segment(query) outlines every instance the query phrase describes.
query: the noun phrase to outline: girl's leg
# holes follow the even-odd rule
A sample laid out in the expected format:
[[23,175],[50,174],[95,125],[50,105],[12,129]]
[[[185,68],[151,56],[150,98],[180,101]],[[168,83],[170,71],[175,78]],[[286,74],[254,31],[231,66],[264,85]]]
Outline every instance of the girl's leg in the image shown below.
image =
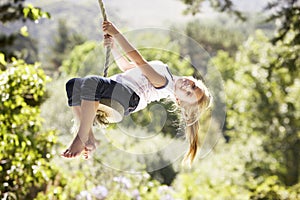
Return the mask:
[[[92,126],[89,131],[89,137],[87,143],[85,145],[84,152],[84,156],[86,160],[89,156],[89,153],[95,150],[96,148],[96,143],[97,143],[92,130]],[[81,106],[73,106],[72,109],[75,116],[76,120],[80,121],[81,115]]]
[[63,153],[62,152],[62,156],[69,158],[78,156],[84,150],[89,139],[89,136],[94,118],[95,118],[97,107],[98,109],[99,102],[97,101],[90,101],[82,100],[81,105],[81,107],[75,107],[74,105],[74,112],[76,116],[80,117],[80,124],[78,132],[72,143],[68,149]]
[[81,106],[72,106],[72,110],[76,119],[76,120],[80,121],[81,115]]

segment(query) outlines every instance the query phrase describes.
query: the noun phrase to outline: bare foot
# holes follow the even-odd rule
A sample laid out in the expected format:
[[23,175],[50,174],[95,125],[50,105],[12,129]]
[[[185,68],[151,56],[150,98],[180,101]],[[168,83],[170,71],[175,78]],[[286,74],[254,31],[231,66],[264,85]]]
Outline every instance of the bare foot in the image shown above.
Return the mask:
[[80,155],[85,148],[85,146],[83,142],[84,141],[81,141],[80,137],[77,135],[74,139],[72,143],[68,149],[63,153],[60,155],[67,158],[72,158]]
[[89,134],[89,138],[85,145],[84,150],[84,158],[87,159],[89,158],[89,154],[96,149],[96,144],[98,144],[98,142],[96,140],[92,131],[90,131]]

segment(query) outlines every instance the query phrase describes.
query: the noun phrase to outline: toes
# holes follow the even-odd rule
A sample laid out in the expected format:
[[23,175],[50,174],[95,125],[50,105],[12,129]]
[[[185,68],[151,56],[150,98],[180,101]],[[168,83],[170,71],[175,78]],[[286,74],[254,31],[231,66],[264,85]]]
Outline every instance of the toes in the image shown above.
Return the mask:
[[70,152],[69,151],[66,155],[65,153],[66,157],[67,158],[71,158],[72,157],[72,153]]
[[70,153],[69,156],[69,158],[73,158],[76,157],[76,153],[72,152],[74,153]]
[[85,147],[84,150],[84,158],[87,159],[89,158],[89,156],[93,149],[91,149],[87,147]]
[[72,152],[74,153],[72,153],[68,148],[66,151],[61,154],[59,154],[63,157],[68,158],[72,158],[77,156],[79,154],[77,153]]
[[89,152],[90,152],[88,148],[85,147],[83,156],[84,156],[85,159],[88,159],[89,157]]
[[85,145],[84,151],[92,151],[94,148],[91,146],[87,145],[86,147]]
[[69,152],[70,154],[69,149],[68,149],[66,150],[62,153],[59,155],[63,157],[68,157]]
[[90,151],[89,149],[85,147],[83,150],[73,152],[75,151],[73,150],[68,149],[64,151],[64,152],[59,155],[66,158],[73,158],[79,156],[82,152],[86,153],[84,154],[87,159],[88,155],[88,151],[89,153]]
[[63,154],[68,154],[70,150],[68,149],[66,149],[64,153],[63,151]]
[[81,152],[76,152],[71,155],[74,157],[75,157],[79,156]]

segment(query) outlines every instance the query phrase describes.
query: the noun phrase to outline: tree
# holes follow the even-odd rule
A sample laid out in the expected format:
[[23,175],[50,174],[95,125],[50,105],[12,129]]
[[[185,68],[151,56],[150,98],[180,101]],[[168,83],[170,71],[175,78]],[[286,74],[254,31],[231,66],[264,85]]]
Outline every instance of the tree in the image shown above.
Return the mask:
[[[56,131],[46,131],[42,130],[42,123],[43,119],[39,116],[41,103],[45,100],[46,96],[45,85],[49,80],[38,63],[30,64],[21,59],[17,59],[19,53],[12,55],[8,52],[25,52],[27,59],[33,61],[36,59],[31,54],[26,55],[28,46],[23,44],[19,45],[19,41],[15,40],[16,34],[1,37],[1,43],[9,51],[0,52],[0,91],[1,95],[0,114],[0,136],[1,140],[0,155],[0,193],[1,199],[33,199],[38,196],[40,192],[44,194],[51,194],[56,193],[53,188],[58,189],[65,186],[63,176],[55,166],[50,163],[53,153],[51,150],[56,142]],[[18,20],[37,20],[45,15],[49,17],[49,15],[30,5],[24,6],[22,1],[6,1],[1,4],[1,21],[6,23]],[[23,36],[27,36],[26,26],[19,29]],[[30,44],[31,40],[22,38],[22,44],[25,40]]]
[[[20,30],[8,35],[1,31],[0,34],[0,42],[1,46],[0,51],[4,53],[7,60],[8,60],[12,57],[17,57],[25,60],[30,63],[37,61],[37,52],[36,41],[35,41],[29,37],[26,26],[23,26],[18,29]],[[41,10],[42,9],[32,6],[31,4],[25,5],[25,0],[6,0],[0,4],[0,21],[5,25],[12,22],[19,21],[25,22],[29,20],[30,21],[37,21],[42,18],[50,18],[50,14]]]
[[276,174],[280,179],[284,183],[288,186],[294,185],[299,182],[299,150],[300,145],[299,130],[299,111],[300,105],[296,95],[300,92],[299,84],[300,70],[299,72],[300,59],[298,55],[300,45],[294,45],[291,43],[296,35],[294,31],[289,31],[290,38],[276,43],[276,45],[271,44],[265,36],[259,31],[254,38],[250,38],[240,49],[236,57],[232,59],[230,57],[220,53],[212,62],[218,66],[221,71],[231,76],[227,78],[226,84],[228,99],[228,112],[227,128],[233,137],[237,137],[236,131],[241,139],[247,135],[256,134],[263,138],[263,146],[265,151],[273,156],[279,164],[275,171],[269,168],[261,167],[261,171],[258,171],[258,175],[265,174]]
[[263,141],[259,136],[252,135],[247,137],[247,140],[236,140],[232,143],[225,143],[225,141],[221,140],[209,157],[206,158],[197,162],[192,169],[181,172],[171,186],[177,191],[177,198],[182,199],[251,199],[255,200],[268,199],[299,199],[300,195],[299,190],[299,184],[292,187],[286,187],[279,179],[276,175],[262,174],[258,173],[262,166],[266,167],[273,168],[277,165],[277,161],[272,158],[272,155],[265,152],[261,145]]
[[[193,66],[199,70],[194,70],[194,76],[200,78],[207,73],[207,64],[211,56],[215,56],[218,50],[222,50],[227,51],[232,55],[236,52],[238,47],[242,42],[244,38],[241,33],[243,31],[236,31],[236,28],[231,27],[229,28],[222,27],[220,24],[214,23],[209,25],[199,20],[195,20],[187,23],[185,30],[185,34],[188,36],[181,40],[176,36],[171,36],[172,40],[178,41],[181,47],[180,50],[181,55],[185,57],[189,57]],[[175,28],[176,30],[180,28]]]
[[296,34],[293,38],[293,41],[290,42],[293,44],[299,44],[300,42],[300,33],[299,29],[300,23],[299,17],[300,19],[300,5],[298,0],[292,0],[282,1],[278,0],[276,1],[269,2],[265,9],[266,10],[274,10],[276,11],[267,18],[266,22],[272,21],[279,20],[279,24],[277,33],[273,39],[272,40],[273,43],[276,43],[278,41],[283,40],[289,37],[289,32],[292,31]]
[[[280,168],[276,173],[287,186],[295,185],[299,180],[299,138],[298,122],[299,118],[297,110],[299,106],[294,96],[295,92],[299,92],[298,84],[299,78],[299,58],[300,32],[299,28],[300,22],[299,18],[300,14],[300,8],[299,1],[295,0],[282,1],[276,0],[266,6],[265,11],[274,10],[267,20],[268,22],[278,20],[278,25],[275,36],[270,40],[261,34],[259,34],[253,39],[249,39],[247,43],[243,46],[237,54],[236,58],[233,58],[226,53],[221,52],[214,63],[219,66],[221,71],[233,77],[226,77],[231,93],[230,98],[227,127],[229,129],[236,129],[242,132],[257,133],[264,137],[265,150],[273,155],[281,163]],[[197,7],[204,1],[184,1]],[[230,8],[233,3],[229,1],[225,1],[225,8]],[[240,91],[246,91],[242,96]],[[231,79],[235,79],[233,83]]]
[[72,49],[77,45],[83,44],[85,40],[82,36],[76,33],[70,33],[70,30],[66,23],[66,20],[62,19],[61,18],[58,22],[57,34],[54,38],[54,45],[52,46],[50,56],[51,54],[50,61],[51,65],[53,65],[49,67],[54,69],[53,70],[57,71],[61,66],[64,59],[66,59],[69,55]]
[[104,57],[104,53],[103,48],[102,46],[97,45],[97,43],[93,41],[88,41],[80,45],[78,45],[71,50],[69,57],[62,61],[62,68],[61,70],[68,75],[74,76],[78,76],[82,77],[91,74],[101,74],[103,70]]
[[194,15],[200,12],[201,12],[201,7],[204,2],[209,2],[211,7],[220,12],[226,12],[233,15],[238,17],[239,19],[244,20],[246,19],[244,15],[239,11],[235,9],[233,4],[232,1],[233,0],[180,0],[187,5],[187,7],[185,11],[186,14],[190,14]]
[[[298,44],[300,43],[300,32],[298,28],[300,25],[299,19],[300,15],[300,5],[298,0],[288,0],[284,1],[280,0],[276,0],[274,1],[268,2],[266,6],[263,11],[264,12],[272,11],[267,14],[267,18],[264,22],[271,22],[279,19],[277,34],[273,37],[272,42],[274,43],[283,39],[288,36],[289,30],[293,30],[296,34],[293,40],[293,43]],[[208,1],[212,7],[216,9],[217,11],[232,14],[236,16],[242,20],[246,20],[243,14],[239,11],[235,9],[232,0],[180,0],[187,5],[186,13],[190,13],[194,15],[201,12],[201,6],[203,3]]]
[[33,21],[38,20],[43,17],[49,18],[50,14],[41,10],[40,8],[35,7],[30,4],[28,5],[24,5],[25,0],[6,0],[0,4],[0,21],[3,23],[11,22],[19,20],[21,20],[24,22],[28,20],[29,20]]
[[41,191],[45,191],[47,187],[51,187],[50,182],[55,180],[58,174],[58,170],[53,166],[49,162],[52,156],[50,150],[56,142],[56,137],[54,131],[41,132],[42,120],[39,116],[40,112],[39,107],[43,101],[45,96],[45,83],[49,80],[37,64],[33,65],[27,64],[22,60],[12,59],[13,63],[7,63],[4,59],[4,55],[0,53],[0,62],[1,66],[0,77],[1,82],[0,87],[1,98],[0,111],[0,136],[1,140],[0,169],[1,174],[0,179],[1,198],[16,199],[32,199]]
[[179,191],[178,197],[184,199],[294,199],[300,199],[299,166],[300,155],[299,118],[300,104],[297,97],[300,92],[300,59],[298,55],[300,46],[293,43],[297,30],[291,30],[287,33],[289,37],[272,44],[262,31],[257,31],[255,35],[250,37],[239,48],[236,55],[231,55],[227,52],[221,51],[212,59],[211,64],[218,67],[224,78],[225,88],[227,99],[226,104],[227,110],[226,133],[232,137],[228,144],[222,139],[213,151],[210,156],[195,163],[195,168],[190,171],[185,171],[179,174],[173,184],[174,189]]
[[0,33],[0,42],[2,41],[3,42],[4,41],[3,45],[1,45],[0,52],[1,52],[5,53],[5,57],[9,60],[10,58],[15,57],[23,59],[28,63],[32,64],[36,61],[38,60],[38,54],[37,41],[32,38],[31,37],[26,35],[22,35],[21,33],[16,33],[8,36],[2,35]]

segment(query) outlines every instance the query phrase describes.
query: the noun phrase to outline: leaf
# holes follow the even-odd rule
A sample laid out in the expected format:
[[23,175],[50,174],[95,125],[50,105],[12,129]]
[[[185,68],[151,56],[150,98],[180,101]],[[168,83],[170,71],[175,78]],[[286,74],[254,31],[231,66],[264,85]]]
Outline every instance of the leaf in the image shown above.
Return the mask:
[[29,7],[25,7],[24,9],[23,7],[23,14],[25,18],[27,18],[30,11],[30,8]]
[[6,66],[7,64],[5,60],[5,55],[2,53],[0,53],[0,64]]
[[25,37],[28,37],[29,35],[28,31],[27,26],[23,26],[20,30],[20,34]]

